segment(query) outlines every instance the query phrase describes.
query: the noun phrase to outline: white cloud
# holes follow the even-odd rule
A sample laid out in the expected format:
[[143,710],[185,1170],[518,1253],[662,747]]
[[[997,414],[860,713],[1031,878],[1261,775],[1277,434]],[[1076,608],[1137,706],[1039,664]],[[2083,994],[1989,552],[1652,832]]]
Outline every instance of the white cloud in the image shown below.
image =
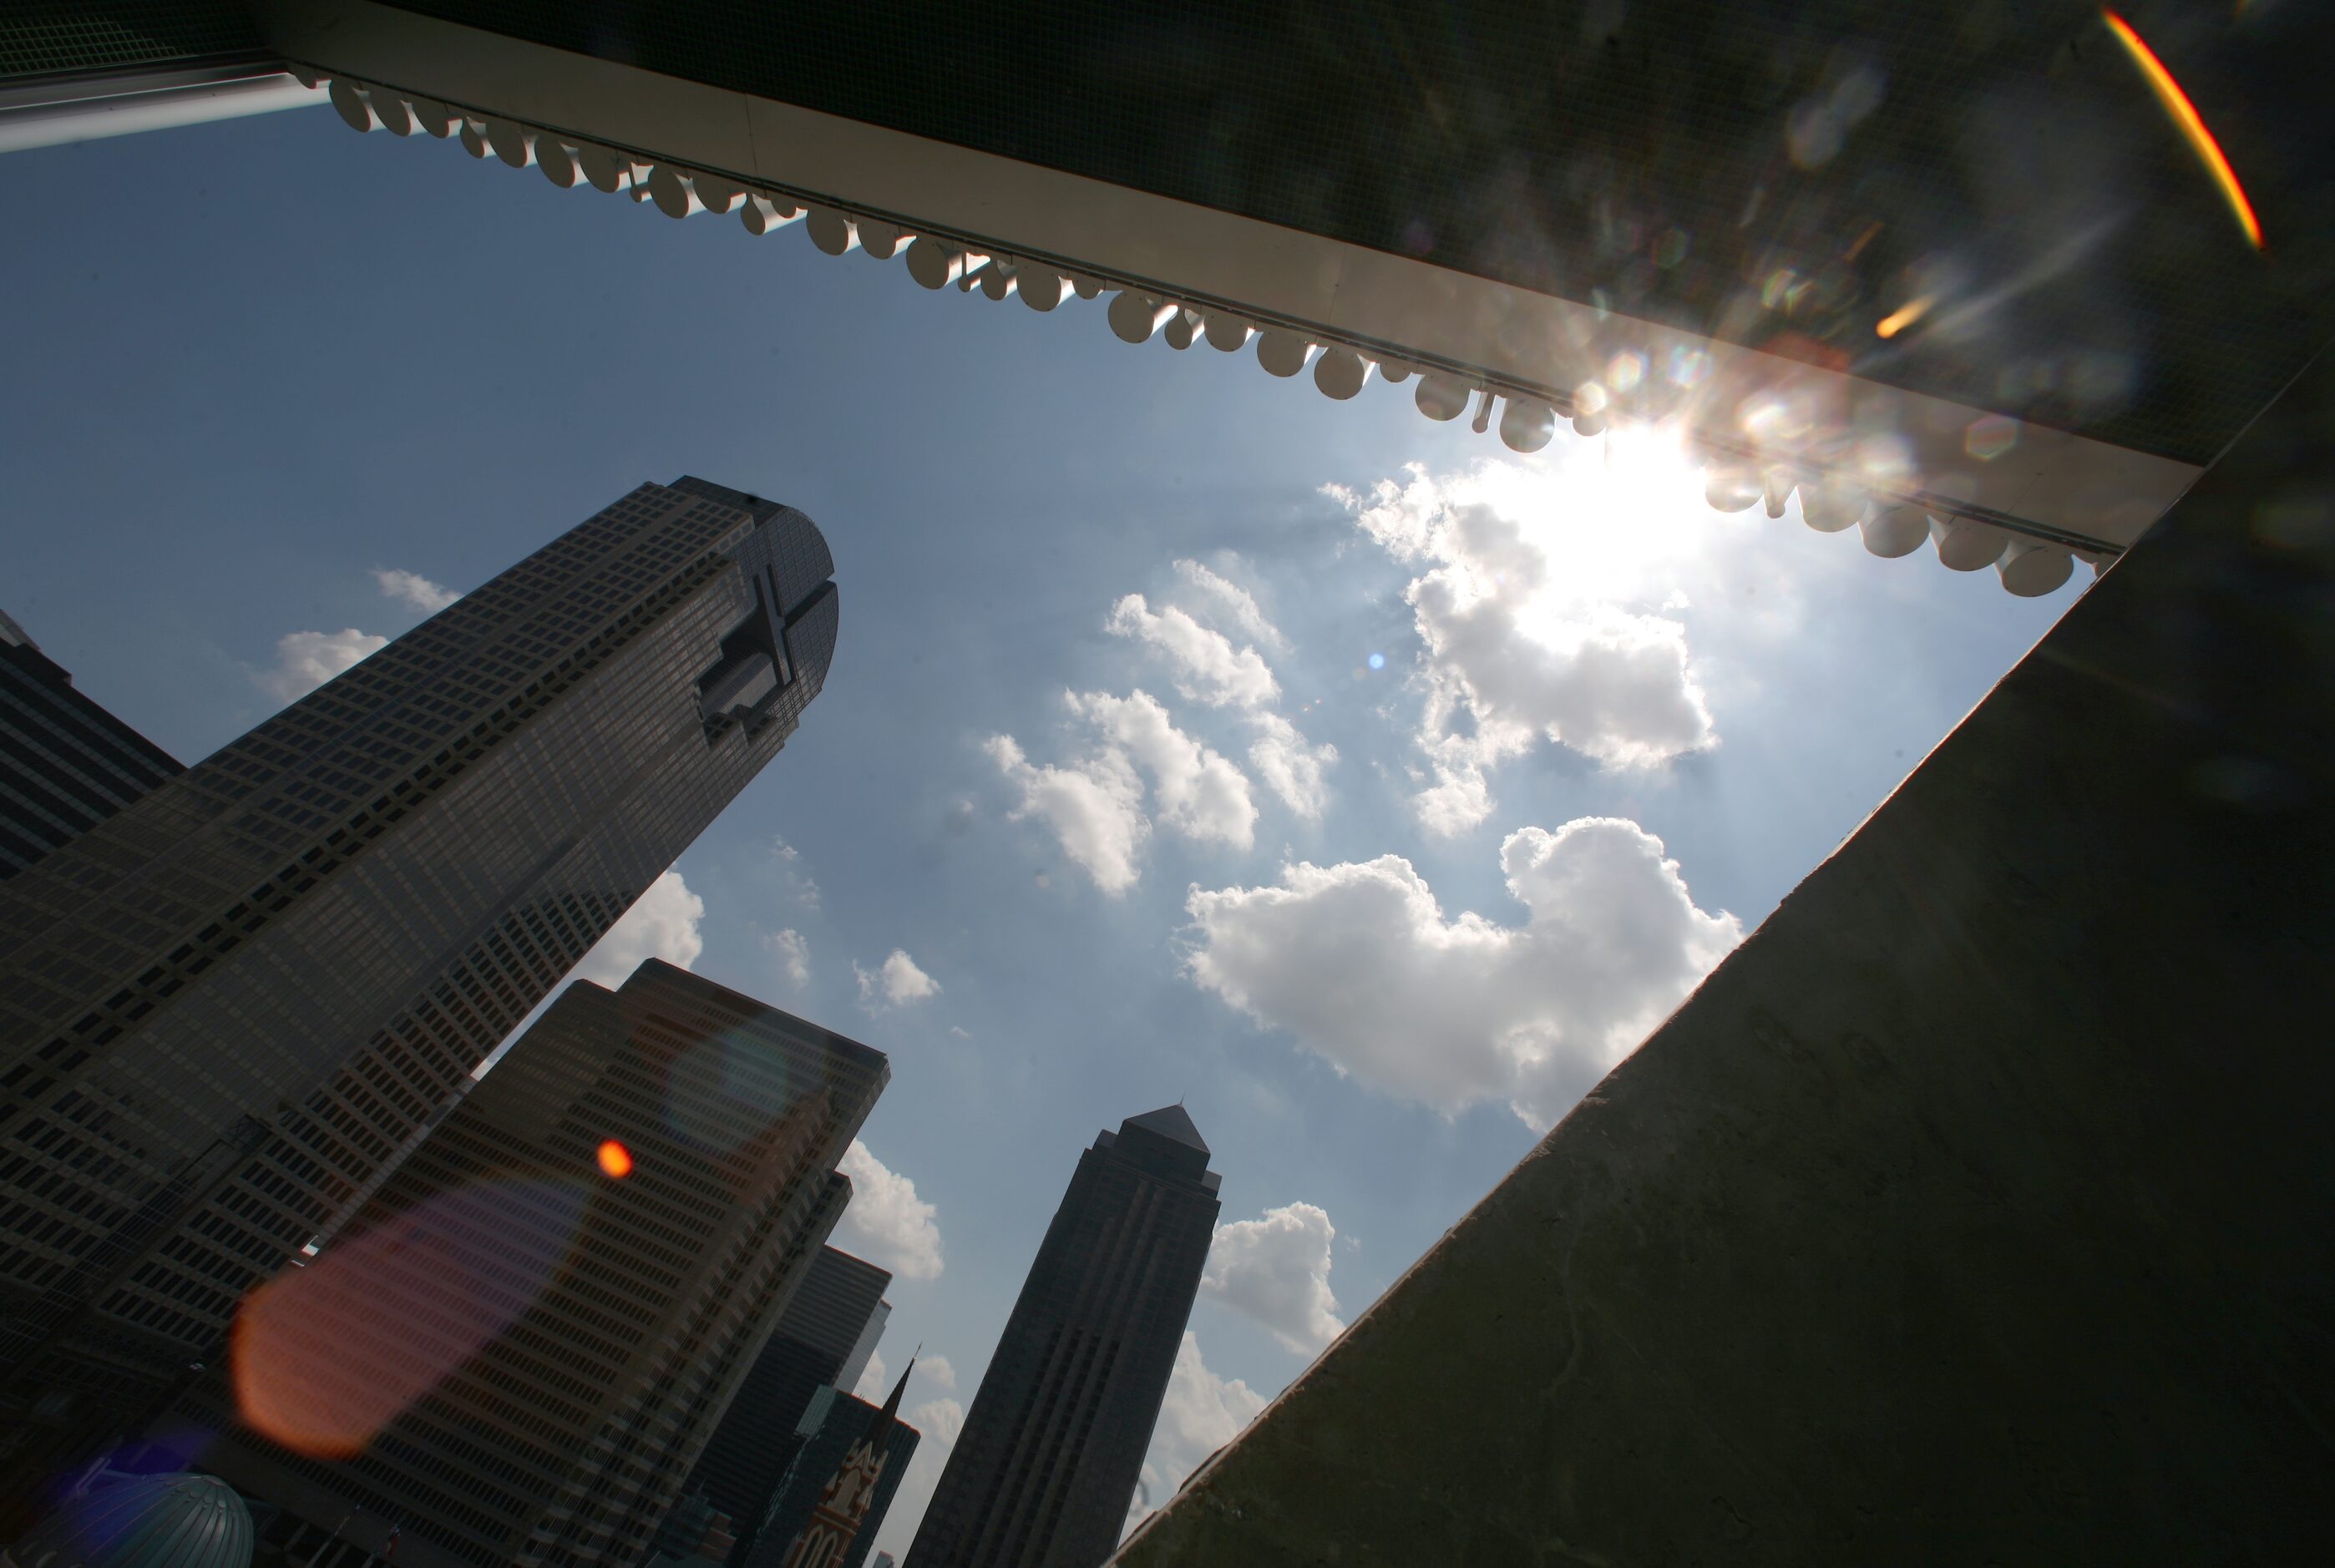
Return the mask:
[[1285,650],[1287,643],[1280,632],[1263,613],[1251,593],[1198,562],[1181,558],[1173,564],[1176,572],[1209,599],[1214,600],[1235,627],[1258,643],[1278,650]]
[[1313,744],[1288,721],[1276,713],[1260,711],[1250,719],[1261,733],[1249,750],[1249,760],[1265,784],[1295,813],[1310,819],[1319,819],[1328,800],[1325,769],[1336,761],[1339,754],[1331,743]]
[[1066,766],[1033,766],[1012,736],[993,736],[984,749],[1020,794],[1011,818],[1041,820],[1051,828],[1066,857],[1087,871],[1100,890],[1116,896],[1136,884],[1153,824],[1146,810],[1144,775],[1148,775],[1160,822],[1184,837],[1253,848],[1256,813],[1248,779],[1235,763],[1177,727],[1163,705],[1139,689],[1127,697],[1065,692],[1063,700],[1073,718],[1085,721],[1096,735],[1088,755]]
[[779,864],[780,876],[789,895],[808,911],[816,913],[820,906],[821,894],[819,887],[808,872],[799,851],[782,837],[774,837],[770,842],[771,852]]
[[659,876],[576,966],[572,975],[614,988],[620,985],[642,963],[654,956],[687,970],[703,950],[701,926],[705,912],[704,901],[688,887],[681,874],[670,870]]
[[[957,1399],[943,1398],[921,1402],[908,1408],[903,1418],[921,1435],[919,1443],[894,1495],[871,1550],[889,1551],[896,1557],[905,1556],[964,1424],[964,1408]],[[878,1402],[890,1392],[888,1382],[871,1402]],[[928,1362],[919,1361],[919,1373]]]
[[1239,1379],[1221,1379],[1206,1365],[1196,1334],[1185,1331],[1128,1523],[1129,1527],[1167,1503],[1195,1468],[1239,1433],[1264,1408],[1265,1399]]
[[876,971],[868,971],[853,963],[861,1004],[872,1011],[885,1011],[929,998],[940,992],[941,985],[920,968],[904,950],[896,948]]
[[350,627],[336,633],[296,631],[278,639],[275,666],[251,672],[252,678],[258,686],[286,703],[297,700],[387,644],[389,638]]
[[984,748],[1021,796],[1010,817],[1016,821],[1037,818],[1052,830],[1067,857],[1088,872],[1101,891],[1116,896],[1135,885],[1140,876],[1139,858],[1151,828],[1142,809],[1142,784],[1125,757],[1105,752],[1068,768],[1030,765],[1020,745],[1009,736],[993,736]]
[[1215,707],[1261,708],[1275,700],[1280,691],[1273,673],[1253,646],[1235,650],[1224,634],[1204,626],[1181,608],[1169,605],[1154,614],[1141,594],[1130,594],[1119,600],[1106,625],[1112,634],[1140,639],[1168,656],[1177,690],[1187,699]]
[[1694,557],[1719,526],[1691,488],[1691,469],[1675,456],[1645,450],[1608,465],[1598,444],[1581,442],[1547,466],[1488,461],[1464,474],[1434,478],[1414,464],[1404,481],[1382,480],[1366,496],[1338,486],[1324,487],[1395,559],[1424,565],[1406,592],[1425,653],[1420,676],[1426,695],[1419,736],[1433,778],[1414,802],[1429,828],[1448,834],[1478,827],[1494,808],[1484,769],[1548,740],[1613,767],[1647,767],[1716,744],[1716,728],[1681,623],[1649,608],[1679,602],[1678,573],[1709,568]]
[[[853,1390],[854,1397],[880,1406],[888,1397],[892,1387],[891,1374],[879,1351],[874,1351]],[[911,1379],[912,1388],[919,1376],[928,1378],[941,1387],[954,1392],[958,1382],[952,1364],[945,1356],[931,1355],[916,1360]],[[962,1412],[954,1400],[942,1401],[956,1411],[955,1423],[961,1426]],[[928,1437],[932,1434],[912,1417],[908,1419]],[[946,1441],[953,1443],[954,1436],[953,1429]]]
[[1094,723],[1108,747],[1128,757],[1151,777],[1162,824],[1197,841],[1226,843],[1245,850],[1253,847],[1256,814],[1245,775],[1228,760],[1180,730],[1158,701],[1139,689],[1124,698],[1100,693],[1065,693],[1071,712]]
[[1300,1202],[1265,1211],[1260,1219],[1222,1224],[1216,1233],[1200,1291],[1264,1323],[1286,1348],[1303,1354],[1317,1352],[1345,1328],[1329,1279],[1335,1230],[1326,1211],[1313,1204]]
[[[1177,691],[1187,699],[1239,711],[1258,734],[1249,750],[1249,761],[1270,789],[1298,815],[1318,820],[1327,802],[1325,769],[1338,760],[1333,745],[1312,745],[1292,722],[1273,709],[1281,691],[1268,665],[1254,646],[1235,647],[1223,633],[1201,624],[1182,608],[1169,605],[1154,614],[1142,595],[1128,595],[1116,605],[1108,625],[1114,634],[1138,638],[1168,657]],[[1286,646],[1283,638],[1245,590],[1193,560],[1175,562],[1176,571],[1216,603],[1244,632],[1271,645]]]
[[434,614],[459,600],[462,595],[416,573],[403,570],[377,568],[372,573],[382,592],[389,597],[427,614]]
[[800,932],[791,927],[773,933],[763,933],[761,938],[762,944],[791,985],[798,989],[807,985],[810,977],[809,959],[807,941]]
[[964,1412],[962,1404],[957,1399],[943,1398],[919,1403],[910,1410],[908,1423],[916,1428],[922,1438],[933,1442],[945,1451],[953,1447],[962,1430]]
[[938,1277],[945,1268],[935,1206],[918,1198],[914,1181],[886,1167],[861,1141],[854,1140],[837,1167],[853,1182],[854,1192],[843,1223],[863,1245],[857,1250],[902,1279],[927,1280]]
[[1279,886],[1192,892],[1187,903],[1197,934],[1187,963],[1193,981],[1262,1023],[1291,1032],[1303,1048],[1377,1090],[1448,1110],[1501,1098],[1536,1128],[1552,1125],[1595,1079],[1630,1050],[1742,936],[1736,916],[1700,911],[1660,840],[1627,820],[1585,817],[1554,832],[1529,827],[1510,835],[1501,847],[1509,892],[1529,911],[1525,925],[1503,926],[1470,912],[1447,921],[1429,886],[1408,860],[1390,854],[1370,862],[1285,866]]
[[890,1385],[890,1375],[880,1350],[871,1351],[869,1360],[852,1392],[855,1397],[880,1406],[888,1396]]

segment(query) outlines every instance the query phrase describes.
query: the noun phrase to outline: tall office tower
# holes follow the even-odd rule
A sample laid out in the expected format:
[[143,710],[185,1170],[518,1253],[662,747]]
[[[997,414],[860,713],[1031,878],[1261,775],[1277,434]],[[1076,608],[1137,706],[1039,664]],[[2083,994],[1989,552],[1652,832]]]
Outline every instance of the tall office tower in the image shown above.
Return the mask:
[[866,1558],[921,1437],[916,1429],[897,1419],[897,1410],[913,1366],[903,1373],[882,1408],[831,1388],[819,1389],[801,1422],[804,1442],[782,1478],[746,1561],[747,1568],[858,1568]]
[[831,1246],[819,1252],[707,1444],[683,1489],[702,1494],[711,1506],[730,1516],[735,1541],[728,1560],[741,1562],[799,1441],[796,1427],[818,1389],[829,1384],[850,1390],[865,1369],[889,1310],[881,1298],[891,1273]]
[[344,1213],[432,1112],[782,745],[824,680],[838,625],[828,549],[801,513],[693,479],[642,487],[202,762],[18,874],[0,898],[0,1496],[29,1494],[24,1468],[68,1459],[151,1411],[192,1362],[208,1360],[241,1294]]
[[986,1371],[909,1553],[909,1568],[1092,1568],[1109,1556],[1120,1536],[1209,1250],[1218,1208],[1219,1176],[1208,1170],[1209,1149],[1180,1103],[1130,1118],[1084,1151]]
[[69,673],[45,656],[16,622],[0,612],[0,880],[5,880],[184,770],[183,766],[131,726],[74,688]]
[[834,1170],[889,1076],[882,1054],[654,959],[613,992],[586,981],[572,984],[314,1261],[255,1292],[237,1324],[231,1389],[209,1381],[189,1405],[194,1426],[227,1431],[193,1462],[255,1495],[382,1556],[394,1528],[397,1568],[639,1564],[701,1451],[849,1198],[849,1183]]

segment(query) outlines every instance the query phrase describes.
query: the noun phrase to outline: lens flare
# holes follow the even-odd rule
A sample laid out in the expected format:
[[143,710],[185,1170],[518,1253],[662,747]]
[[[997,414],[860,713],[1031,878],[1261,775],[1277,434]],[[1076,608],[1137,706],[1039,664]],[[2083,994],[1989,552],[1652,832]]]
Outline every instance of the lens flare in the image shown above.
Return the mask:
[[584,1209],[584,1183],[518,1179],[443,1193],[352,1238],[333,1243],[311,1263],[282,1273],[245,1299],[231,1334],[231,1369],[239,1412],[248,1426],[297,1454],[343,1460],[359,1455],[400,1412],[431,1390],[529,1308],[566,1256]]
[[2263,245],[2262,230],[2253,209],[2231,165],[2187,95],[2154,52],[2120,15],[2105,8],[2101,13],[2109,28],[2144,74],[2159,101],[2214,179],[2253,247],[2260,251]]
[[1884,339],[1891,339],[1918,321],[1930,311],[1935,302],[1932,296],[1924,295],[1914,299],[1882,319],[1875,326],[1876,334]]
[[612,1178],[621,1179],[629,1176],[634,1168],[634,1159],[625,1145],[615,1138],[605,1141],[598,1147],[596,1157],[599,1167],[605,1175]]

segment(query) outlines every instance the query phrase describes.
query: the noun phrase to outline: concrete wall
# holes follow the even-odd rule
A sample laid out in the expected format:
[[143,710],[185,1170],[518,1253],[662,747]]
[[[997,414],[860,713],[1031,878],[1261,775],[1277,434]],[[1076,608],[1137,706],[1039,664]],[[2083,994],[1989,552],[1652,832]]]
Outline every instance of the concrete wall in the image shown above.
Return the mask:
[[2335,1476],[2335,363],[2325,356],[1660,1031],[1116,1559],[1131,1567],[1262,1564],[2276,1563],[2319,1556]]

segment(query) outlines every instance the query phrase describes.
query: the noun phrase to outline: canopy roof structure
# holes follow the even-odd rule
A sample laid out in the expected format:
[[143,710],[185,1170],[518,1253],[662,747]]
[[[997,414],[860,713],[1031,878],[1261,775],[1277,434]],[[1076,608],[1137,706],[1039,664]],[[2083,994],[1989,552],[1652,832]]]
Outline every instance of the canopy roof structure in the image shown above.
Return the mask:
[[1893,557],[1930,546],[1954,569],[1996,566],[2013,593],[2050,592],[2078,559],[2101,567],[2141,535],[2335,329],[2335,167],[2302,7],[2136,5],[2130,19],[2072,0],[2019,6],[1884,5],[1867,0],[1451,0],[1451,4],[950,7],[710,0],[112,0],[49,27],[41,50],[0,48],[0,71],[84,56],[125,71],[123,37],[146,38],[150,72],[187,51],[257,43],[361,129],[443,139],[576,189],[616,192],[676,218],[732,216],[758,236],[797,225],[828,253],[896,261],[919,283],[1048,310],[1109,294],[1108,324],[1128,341],[1255,353],[1261,368],[1352,398],[1372,379],[1406,382],[1429,418],[1468,417],[1519,450],[1626,421],[1674,421],[1707,467],[1712,505],[1790,513]]
[[1929,544],[1957,570],[1996,566],[2013,593],[2043,593],[2130,545],[2291,374],[2330,323],[2335,187],[2294,126],[2326,115],[2308,72],[2273,34],[2201,26],[2190,12],[2149,18],[2227,130],[2272,241],[2259,249],[2101,12],[2066,2],[1992,12],[1836,4],[1528,5],[1478,0],[1445,6],[1114,7],[1051,15],[1016,9],[677,4],[581,7],[525,0],[271,0],[262,27],[359,128],[440,134],[566,185],[625,191],[675,217],[732,213],[766,234],[799,218],[822,250],[906,260],[916,282],[1048,308],[1109,292],[1109,325],[1126,340],[1255,351],[1262,368],[1350,398],[1374,376],[1410,381],[1429,417],[1473,417],[1518,450],[1623,421],[1676,421],[1708,465],[1712,505],[1787,511],[1894,557]]

